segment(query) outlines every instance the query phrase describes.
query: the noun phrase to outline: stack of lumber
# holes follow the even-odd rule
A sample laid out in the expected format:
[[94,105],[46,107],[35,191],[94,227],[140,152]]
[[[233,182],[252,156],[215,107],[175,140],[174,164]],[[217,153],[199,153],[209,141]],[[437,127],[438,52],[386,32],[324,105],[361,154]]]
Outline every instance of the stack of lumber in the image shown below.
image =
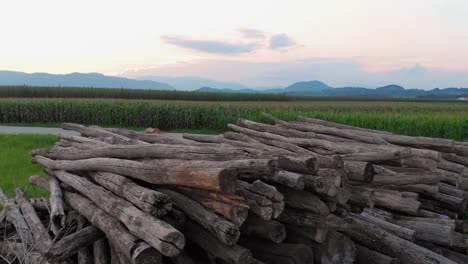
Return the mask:
[[468,263],[468,236],[464,235],[468,228],[462,219],[467,206],[468,174],[468,144],[445,139],[411,137],[354,127],[303,117],[291,122],[282,121],[268,114],[263,116],[274,124],[265,124],[242,119],[227,126],[233,131],[218,135],[185,134],[181,136],[151,133],[152,129],[143,132],[66,123],[61,127],[79,132],[81,136],[63,135],[53,148],[32,150],[33,162],[40,164],[49,177],[32,176],[29,182],[51,192],[50,199],[27,200],[22,189],[15,190],[15,199],[10,200],[0,193],[0,202],[6,207],[0,216],[5,240],[0,247],[10,258],[19,256],[34,263],[129,263],[282,263]]

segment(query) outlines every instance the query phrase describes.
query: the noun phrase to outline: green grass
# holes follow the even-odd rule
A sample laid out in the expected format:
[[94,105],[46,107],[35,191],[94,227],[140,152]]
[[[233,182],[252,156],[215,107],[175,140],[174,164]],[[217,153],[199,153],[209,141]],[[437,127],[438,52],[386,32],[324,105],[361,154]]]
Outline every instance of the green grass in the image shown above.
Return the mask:
[[8,197],[12,197],[16,187],[26,187],[28,197],[39,197],[46,196],[47,193],[41,189],[34,186],[28,186],[28,178],[32,175],[40,175],[45,176],[39,165],[31,163],[30,150],[37,148],[50,148],[58,139],[58,137],[53,135],[8,135],[0,134],[0,186]]

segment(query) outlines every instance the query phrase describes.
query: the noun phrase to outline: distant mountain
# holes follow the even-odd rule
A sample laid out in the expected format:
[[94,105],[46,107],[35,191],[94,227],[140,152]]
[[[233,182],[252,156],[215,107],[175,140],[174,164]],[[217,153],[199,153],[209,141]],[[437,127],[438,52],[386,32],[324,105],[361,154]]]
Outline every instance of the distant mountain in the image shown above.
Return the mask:
[[165,83],[158,82],[147,80],[137,80],[120,77],[106,76],[99,73],[82,73],[60,74],[34,73],[30,74],[21,72],[7,71],[0,71],[0,85],[17,85],[40,86],[53,86],[76,87],[87,87],[110,88],[148,89],[161,90],[175,90],[173,87]]
[[260,91],[251,89],[241,89],[237,90],[231,89],[220,89],[208,87],[202,87],[198,89],[193,92],[202,92],[221,93],[248,93],[250,94],[255,93],[261,93]]
[[166,83],[174,87],[178,90],[182,90],[193,91],[198,89],[201,87],[211,87],[215,89],[238,90],[245,90],[250,88],[239,83],[233,82],[225,82],[208,79],[199,77],[183,76],[178,77],[172,76],[141,76],[136,79],[143,80],[149,80]]

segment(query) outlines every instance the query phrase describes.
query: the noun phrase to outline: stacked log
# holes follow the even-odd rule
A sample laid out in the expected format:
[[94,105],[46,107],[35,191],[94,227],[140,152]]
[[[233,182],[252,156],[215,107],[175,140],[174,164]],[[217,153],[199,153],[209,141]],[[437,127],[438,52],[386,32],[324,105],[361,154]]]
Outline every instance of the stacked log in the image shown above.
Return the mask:
[[5,241],[0,246],[0,253],[5,252],[7,261],[19,256],[33,263],[181,263],[467,263],[468,238],[464,234],[468,229],[462,218],[467,206],[468,176],[468,147],[464,143],[443,139],[405,136],[333,123],[327,121],[301,117],[289,123],[264,113],[264,118],[274,124],[265,124],[241,119],[227,126],[233,131],[218,135],[185,134],[181,137],[167,134],[152,134],[150,129],[144,132],[65,123],[61,127],[79,132],[81,136],[63,135],[53,148],[32,150],[33,162],[40,164],[49,177],[31,176],[30,183],[51,192],[50,199],[28,199],[19,188],[13,201],[0,193],[0,201],[6,208],[0,215]]

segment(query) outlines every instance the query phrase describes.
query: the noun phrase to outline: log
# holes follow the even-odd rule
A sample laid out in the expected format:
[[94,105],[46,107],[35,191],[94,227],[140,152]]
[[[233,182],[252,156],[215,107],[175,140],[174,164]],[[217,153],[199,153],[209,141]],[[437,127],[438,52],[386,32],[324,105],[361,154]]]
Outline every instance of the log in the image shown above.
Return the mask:
[[411,229],[415,231],[414,237],[418,240],[426,241],[434,243],[439,245],[452,246],[453,243],[454,227],[432,221],[425,221],[403,220],[393,220],[394,223],[401,226]]
[[324,120],[311,118],[302,116],[298,116],[297,119],[298,121],[303,122],[321,125],[324,126],[332,127],[340,129],[348,129],[360,131],[365,132],[381,134],[392,134],[392,133],[385,131],[370,129],[363,128],[332,122]]
[[239,183],[242,185],[246,187],[248,186],[248,190],[251,192],[267,197],[272,203],[272,218],[275,218],[279,216],[283,210],[285,206],[284,198],[283,194],[278,191],[275,187],[265,183],[259,180],[255,181],[250,185],[247,185],[243,183]]
[[51,248],[44,254],[47,258],[61,262],[72,256],[76,253],[81,249],[85,248],[91,245],[95,242],[105,237],[105,234],[97,228],[93,226],[89,226],[76,231],[76,232],[64,237],[52,244]]
[[439,191],[444,194],[449,195],[460,198],[464,199],[465,197],[465,192],[451,185],[443,183],[438,183]]
[[369,208],[367,207],[366,209],[365,207],[361,213],[361,215],[365,215],[364,214],[372,216],[376,218],[378,218],[387,222],[391,222],[393,221],[394,215],[391,213],[381,209],[375,208]]
[[82,150],[74,148],[54,148],[50,150],[44,150],[40,149],[31,151],[33,156],[39,155],[54,159],[75,160],[104,157],[111,158],[134,159],[152,158],[157,159],[172,159],[195,160],[202,160],[225,161],[235,159],[248,159],[263,153],[259,150],[243,148],[235,148],[231,146],[219,145],[215,147],[211,146],[198,146],[178,145],[156,144],[148,145],[113,145],[106,147],[98,147],[88,150]]
[[355,244],[356,248],[356,264],[366,264],[370,263],[377,264],[399,264],[400,260],[396,258],[393,258],[388,256],[372,250],[366,247],[362,246],[358,244]]
[[0,242],[0,263],[4,263],[8,264],[15,263],[43,263],[48,264],[47,260],[43,258],[39,252],[29,250],[26,244],[22,243],[10,242]]
[[278,170],[273,176],[266,178],[264,178],[264,180],[275,183],[287,186],[295,189],[300,190],[304,189],[304,179],[303,174],[300,174],[283,170]]
[[177,255],[183,248],[185,243],[183,235],[167,223],[157,219],[137,208],[129,202],[114,195],[108,191],[84,178],[64,171],[54,171],[54,175],[64,183],[72,187],[76,190],[85,195],[99,207],[119,220],[128,228],[130,232],[144,240],[164,255],[169,256]]
[[468,166],[468,158],[466,157],[460,156],[456,154],[452,153],[442,153],[442,158],[449,161],[456,163],[461,165]]
[[287,244],[285,243],[277,244],[273,242],[259,240],[255,240],[251,238],[240,241],[242,245],[251,250],[254,257],[266,263],[276,264],[313,263],[314,257],[313,253],[311,249],[305,245],[299,244]]
[[229,140],[227,144],[244,147],[257,149],[262,150],[268,153],[274,153],[277,155],[295,155],[294,152],[278,147],[269,145],[261,142],[253,138],[246,135],[234,132],[226,132],[222,135],[225,140]]
[[328,232],[326,241],[319,246],[318,251],[320,255],[320,263],[325,264],[325,263],[336,264],[349,264],[354,263],[356,255],[356,247],[352,240],[347,236],[332,230]]
[[249,208],[246,204],[242,204],[237,201],[234,201],[234,205],[230,203],[226,202],[230,199],[225,197],[223,202],[216,200],[211,199],[208,194],[204,194],[205,191],[201,191],[196,189],[188,188],[176,188],[177,191],[189,197],[202,205],[207,208],[231,221],[238,226],[241,226],[247,218]]
[[162,134],[146,133],[138,131],[131,130],[119,128],[102,128],[102,130],[110,132],[119,135],[124,136],[131,139],[140,141],[148,143],[174,144],[185,144],[191,141],[179,139]]
[[438,264],[442,263],[451,264],[456,263],[446,258],[431,251],[399,237],[389,233],[362,219],[359,215],[351,214],[347,219],[350,223],[347,229],[343,229],[344,233],[352,238],[356,242],[372,250],[374,250],[394,258],[396,257],[400,259],[401,263],[406,264]]
[[106,172],[90,172],[89,174],[94,181],[103,187],[111,191],[116,195],[130,202],[143,211],[155,217],[160,217],[164,215],[173,208],[169,197],[162,193],[142,187],[136,184],[132,181],[123,176],[114,173]]
[[[79,143],[96,146],[103,146],[103,147],[107,146],[111,146],[111,144],[98,140],[90,138],[80,136],[63,134],[59,134],[59,137],[67,142]],[[80,144],[75,144],[78,145]]]
[[286,237],[286,230],[284,225],[277,221],[273,220],[265,220],[259,217],[254,215],[250,215],[244,224],[241,228],[241,233],[246,236],[259,238],[274,242],[279,243],[283,242]]
[[0,202],[6,210],[6,220],[13,224],[17,232],[23,243],[27,245],[32,245],[34,242],[34,237],[30,230],[26,221],[23,215],[20,211],[16,204],[12,201],[4,194],[2,189],[0,187]]
[[155,184],[169,184],[178,185],[203,189],[227,192],[233,192],[235,189],[235,182],[237,174],[235,169],[215,168],[194,168],[188,165],[180,164],[177,166],[173,166],[164,162],[147,164],[142,162],[109,158],[96,158],[72,161],[66,160],[56,161],[40,156],[34,156],[33,161],[39,163],[43,166],[53,170],[63,170],[74,171],[78,170],[110,172],[130,177],[150,183]]
[[[77,263],[80,264],[92,264],[92,263],[94,259],[92,248],[88,247],[92,244],[91,243],[78,250],[77,255]],[[85,217],[84,218],[81,214],[79,217],[78,215],[77,226],[77,230],[78,232],[82,230],[86,227],[90,225],[89,224]]]
[[441,255],[450,259],[456,263],[463,264],[468,263],[468,257],[466,254],[462,254],[458,252],[442,247],[437,246],[430,243],[425,242],[423,243],[419,243],[423,246]]
[[[29,229],[33,236],[34,244],[30,246],[32,246],[42,253],[46,252],[52,244],[52,241],[45,227],[39,218],[37,214],[27,198],[24,195],[24,190],[21,188],[15,188],[15,199],[24,219],[29,227]],[[21,231],[17,230],[20,235]],[[26,238],[24,241],[28,241]]]
[[247,249],[236,244],[235,243],[229,246],[224,243],[220,243],[217,237],[193,221],[189,219],[186,224],[182,229],[183,233],[187,236],[187,238],[197,244],[201,248],[207,252],[211,255],[224,261],[231,264],[237,264],[250,263],[252,260],[252,256],[251,252]]
[[348,161],[370,162],[380,162],[387,161],[398,160],[402,158],[402,155],[401,151],[396,150],[398,151],[378,152],[372,152],[356,153],[346,154],[340,155],[343,160]]
[[323,228],[329,227],[330,228],[335,228],[340,230],[347,227],[347,223],[342,219],[332,214],[327,216],[323,216],[306,211],[289,208],[285,208],[283,212],[277,219],[278,221],[288,225],[294,225],[302,227]]
[[214,234],[219,240],[227,245],[234,245],[237,241],[239,237],[240,233],[238,227],[234,224],[220,217],[211,211],[207,210],[201,205],[189,198],[175,191],[167,189],[158,188],[158,192],[159,191],[168,195],[173,201],[176,206],[187,215],[187,217],[191,219],[205,228],[210,232]]
[[99,127],[87,127],[79,124],[69,123],[62,123],[61,128],[67,130],[73,130],[78,132],[87,137],[102,138],[108,137],[113,139],[111,140],[117,144],[148,144],[148,143],[137,140],[132,139],[125,136],[119,135],[105,130]]
[[298,173],[307,174],[315,174],[318,172],[319,166],[317,159],[315,156],[306,157],[300,156],[290,156],[282,155],[278,157],[278,159],[279,167],[284,170]]
[[372,164],[367,162],[345,161],[344,164],[345,165],[346,177],[349,180],[362,182],[369,183],[373,181],[374,177],[374,168]]
[[374,207],[375,201],[375,197],[372,191],[371,191],[361,188],[354,186],[346,185],[345,188],[350,192],[350,196],[349,203],[352,205],[354,205],[362,207],[370,207],[370,208]]
[[111,262],[110,249],[108,241],[105,239],[100,239],[93,243],[94,264],[110,264]]
[[463,165],[458,164],[454,162],[449,161],[444,159],[441,159],[437,164],[437,168],[449,171],[454,172],[458,174],[463,174],[464,169],[465,171],[465,166]]
[[270,220],[273,216],[273,202],[269,198],[262,194],[249,190],[252,188],[250,184],[242,181],[238,181],[238,188],[237,193],[243,197],[244,197],[248,204],[251,211],[265,220]]
[[412,215],[418,215],[422,204],[418,201],[412,199],[404,198],[403,197],[379,191],[374,191],[373,196],[375,199],[375,206],[384,208]]
[[410,241],[414,241],[415,235],[415,231],[411,229],[395,224],[388,222],[387,221],[366,213],[367,212],[363,212],[359,215],[361,215],[362,219],[390,233]]
[[[127,257],[131,262],[133,264],[159,263],[161,260],[161,254],[145,242],[129,233],[123,224],[98,207],[89,200],[78,194],[67,191],[66,190],[63,194],[64,201],[72,208],[88,219],[90,223],[98,228],[105,233],[109,241],[117,250],[119,252]],[[39,176],[30,176],[29,183],[40,187],[47,191],[49,191],[50,186],[48,180]]]
[[330,214],[330,211],[327,206],[324,202],[320,200],[320,198],[309,192],[297,190],[281,186],[278,186],[279,191],[284,195],[284,200],[287,207],[309,211],[321,215],[326,216]]
[[50,203],[50,210],[51,228],[52,232],[56,235],[60,234],[59,233],[61,228],[65,227],[65,222],[66,218],[62,198],[62,192],[58,180],[54,177],[50,177],[49,181],[50,185],[50,190],[51,190],[49,199]]

